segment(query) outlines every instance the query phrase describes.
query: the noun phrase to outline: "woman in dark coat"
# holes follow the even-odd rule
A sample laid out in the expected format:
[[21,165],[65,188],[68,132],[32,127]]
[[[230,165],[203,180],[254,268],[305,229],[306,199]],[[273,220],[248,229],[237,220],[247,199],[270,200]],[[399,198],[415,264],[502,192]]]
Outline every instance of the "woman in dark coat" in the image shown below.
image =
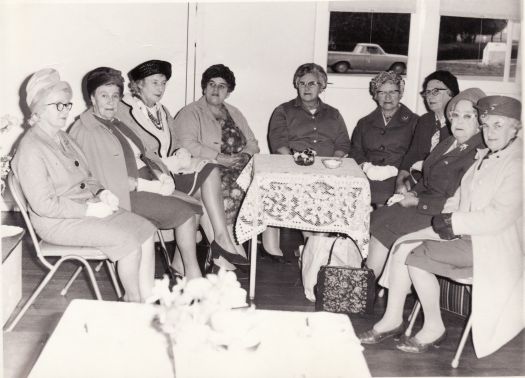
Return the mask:
[[349,156],[354,159],[363,169],[370,181],[371,201],[373,205],[382,206],[394,192],[397,173],[402,160],[409,147],[417,120],[418,116],[400,102],[404,89],[404,81],[401,76],[392,71],[380,73],[370,81],[370,92],[378,106],[373,112],[359,120],[352,134]]
[[381,273],[389,251],[395,240],[404,235],[430,226],[431,219],[435,214],[440,214],[447,199],[453,196],[460,183],[462,176],[474,162],[474,158],[478,149],[483,147],[482,137],[479,133],[479,123],[477,119],[477,112],[474,106],[479,99],[486,95],[479,88],[470,88],[460,93],[450,101],[448,109],[448,116],[451,121],[452,136],[446,139],[435,147],[423,164],[423,177],[411,190],[403,195],[398,194],[400,201],[394,205],[380,208],[371,213],[371,236],[370,247],[367,264],[378,277]]

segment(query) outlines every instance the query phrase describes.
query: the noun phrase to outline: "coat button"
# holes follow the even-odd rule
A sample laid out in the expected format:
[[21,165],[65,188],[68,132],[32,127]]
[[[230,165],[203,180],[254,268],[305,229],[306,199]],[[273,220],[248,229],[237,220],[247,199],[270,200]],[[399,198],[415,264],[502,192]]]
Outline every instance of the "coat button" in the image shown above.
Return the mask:
[[79,166],[79,162],[76,160],[75,159],[74,164],[77,168]]
[[84,189],[86,187],[85,183],[81,183],[80,185],[80,189]]
[[316,128],[315,126],[313,129],[314,131],[318,129]]
[[313,140],[313,143],[317,143],[317,140]]
[[384,151],[385,149],[385,148],[382,144],[379,148],[380,151]]
[[427,211],[428,207],[427,205],[423,205],[422,207],[425,211],[426,209]]
[[385,130],[381,130],[380,133],[381,135],[385,135],[386,131]]
[[448,165],[449,164],[447,160],[445,160],[444,163],[446,165]]

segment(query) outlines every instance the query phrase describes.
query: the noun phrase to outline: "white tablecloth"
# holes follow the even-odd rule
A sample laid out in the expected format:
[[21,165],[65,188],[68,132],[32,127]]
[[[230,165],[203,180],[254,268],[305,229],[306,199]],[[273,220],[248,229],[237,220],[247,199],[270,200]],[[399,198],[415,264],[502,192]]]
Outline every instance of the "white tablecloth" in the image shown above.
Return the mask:
[[[178,346],[175,351],[177,378],[196,377],[244,377],[284,377],[288,378],[301,377],[371,377],[362,353],[363,349],[356,336],[348,317],[341,314],[255,310],[260,329],[261,343],[256,351],[190,351]],[[172,377],[172,366],[167,353],[167,337],[150,326],[156,307],[147,305],[74,299],[67,309],[32,370],[30,378],[121,377],[132,378]]]
[[337,232],[347,234],[355,240],[363,255],[367,257],[369,240],[370,188],[366,177],[353,159],[342,159],[342,165],[335,169],[328,169],[322,163],[323,157],[317,157],[313,166],[300,166],[295,164],[291,155],[257,155],[252,158],[239,177],[237,182],[247,193],[240,210],[235,229],[237,239],[242,243],[253,236],[254,217],[256,221],[256,233],[261,233],[268,226],[284,227],[323,232]]

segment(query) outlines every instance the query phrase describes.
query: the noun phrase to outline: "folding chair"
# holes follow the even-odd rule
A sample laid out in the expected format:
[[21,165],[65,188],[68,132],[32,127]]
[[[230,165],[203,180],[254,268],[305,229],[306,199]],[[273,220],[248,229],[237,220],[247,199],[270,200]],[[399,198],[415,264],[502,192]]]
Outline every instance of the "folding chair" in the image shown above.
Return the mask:
[[[82,264],[73,274],[60,294],[65,295],[71,284],[81,271],[83,267],[85,267],[97,300],[103,300],[92,269],[88,261],[92,260],[101,262],[100,266],[104,262],[106,262],[111,280],[115,288],[118,298],[122,297],[122,293],[118,282],[114,264],[110,261],[106,255],[96,248],[88,247],[66,246],[58,245],[39,240],[35,232],[28,214],[27,202],[17,179],[11,171],[8,177],[8,184],[14,199],[21,212],[34,246],[37,257],[40,261],[49,271],[36,289],[13,320],[9,324],[4,330],[11,332],[22,317],[51,279],[60,266],[65,261],[77,261]],[[54,264],[45,259],[51,257],[58,257],[59,259]]]
[[[451,363],[452,368],[457,368],[459,365],[459,361],[467,339],[472,327],[472,318],[470,313],[459,344],[454,357]],[[411,313],[409,317],[409,325],[405,332],[405,336],[410,337],[412,333],[412,330],[418,315],[421,308],[421,304],[418,299],[416,302]],[[449,277],[447,278],[455,282],[466,286],[467,290],[471,293],[472,283],[472,278],[461,279]]]

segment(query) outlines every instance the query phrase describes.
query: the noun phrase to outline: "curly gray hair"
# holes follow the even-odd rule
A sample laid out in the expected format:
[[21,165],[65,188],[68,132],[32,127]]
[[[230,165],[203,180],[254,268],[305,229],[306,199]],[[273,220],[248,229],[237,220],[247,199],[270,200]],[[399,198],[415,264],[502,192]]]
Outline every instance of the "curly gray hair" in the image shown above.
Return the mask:
[[369,86],[370,93],[375,99],[377,92],[382,85],[389,82],[393,84],[398,86],[401,95],[403,96],[405,83],[403,78],[398,74],[393,71],[383,71],[376,75],[370,82],[370,88]]
[[327,85],[327,75],[323,67],[317,64],[313,63],[305,63],[298,67],[295,73],[293,78],[293,82],[294,88],[298,89],[298,83],[300,78],[309,73],[315,75],[320,86],[322,90],[326,89]]

